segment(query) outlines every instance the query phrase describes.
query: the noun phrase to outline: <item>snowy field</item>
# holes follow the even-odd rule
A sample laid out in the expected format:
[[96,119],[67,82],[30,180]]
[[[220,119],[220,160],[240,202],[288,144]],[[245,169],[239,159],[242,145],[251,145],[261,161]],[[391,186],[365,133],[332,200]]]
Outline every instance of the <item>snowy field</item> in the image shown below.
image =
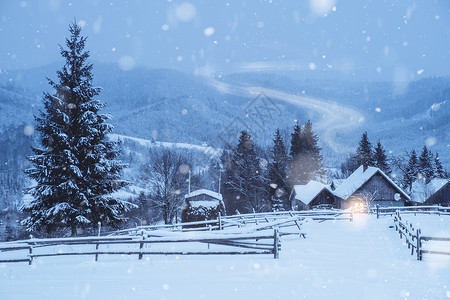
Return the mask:
[[[78,257],[58,257],[36,258],[31,266],[26,263],[16,263],[0,264],[0,299],[215,299],[224,299],[450,299],[450,256],[424,255],[424,261],[417,261],[400,239],[397,232],[389,226],[394,223],[388,215],[377,220],[375,216],[355,215],[354,222],[342,221],[311,222],[304,224],[302,231],[307,233],[306,239],[295,236],[282,236],[282,249],[278,261],[272,255],[230,256],[151,256],[139,261],[136,256],[100,256],[99,262],[94,262],[92,256]],[[436,236],[450,236],[450,216],[404,216],[424,233]]]

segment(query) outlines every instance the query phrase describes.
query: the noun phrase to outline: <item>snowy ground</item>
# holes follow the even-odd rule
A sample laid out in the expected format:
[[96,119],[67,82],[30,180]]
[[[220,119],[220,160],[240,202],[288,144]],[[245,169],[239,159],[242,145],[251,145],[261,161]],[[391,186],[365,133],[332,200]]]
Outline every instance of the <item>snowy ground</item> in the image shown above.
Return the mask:
[[[400,239],[394,229],[388,227],[393,223],[389,216],[377,220],[374,216],[356,215],[354,222],[340,221],[304,224],[304,232],[308,233],[306,239],[295,236],[283,237],[280,259],[275,261],[271,255],[243,256],[151,256],[139,262],[136,257],[100,257],[100,262],[94,262],[92,257],[61,257],[37,258],[30,267],[27,263],[0,264],[0,299],[215,299],[418,299],[450,299],[450,258],[437,255],[424,255],[424,261],[417,261]],[[423,232],[435,226],[442,235],[450,232],[450,217],[428,216],[410,216],[411,222],[420,223]]]

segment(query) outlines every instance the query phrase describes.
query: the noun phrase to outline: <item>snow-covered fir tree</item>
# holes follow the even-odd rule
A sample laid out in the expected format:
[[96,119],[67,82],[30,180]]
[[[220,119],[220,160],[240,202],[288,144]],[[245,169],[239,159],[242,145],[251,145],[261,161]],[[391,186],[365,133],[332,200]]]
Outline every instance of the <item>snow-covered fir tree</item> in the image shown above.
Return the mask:
[[82,29],[74,23],[69,26],[70,37],[65,39],[66,49],[61,46],[60,52],[65,61],[63,68],[56,73],[60,82],[48,81],[55,91],[51,93],[44,93],[43,101],[44,107],[39,117],[35,117],[37,124],[36,130],[40,133],[41,145],[32,149],[35,155],[29,157],[32,167],[25,171],[38,184],[29,191],[35,199],[23,209],[31,214],[23,222],[29,231],[44,230],[49,233],[59,229],[71,228],[71,235],[76,235],[79,228],[96,228],[99,221],[104,225],[114,227],[125,219],[123,215],[132,205],[127,202],[112,197],[111,193],[128,184],[119,177],[124,165],[116,159],[118,152],[117,143],[108,140],[107,134],[112,132],[113,126],[104,122],[111,117],[99,111],[106,106],[94,98],[100,93],[101,89],[92,85],[92,64],[88,63],[89,52],[84,50],[86,38],[80,35]]
[[427,184],[433,177],[434,179],[434,158],[432,152],[428,150],[426,146],[425,145],[418,159],[418,173],[424,178]]
[[291,159],[292,159],[302,152],[303,148],[302,135],[302,131],[301,126],[297,123],[296,123],[293,131],[291,134],[291,139],[289,155]]
[[385,174],[390,175],[392,172],[388,162],[388,158],[385,150],[381,144],[381,143],[378,139],[377,145],[374,152],[375,167],[376,167],[383,171]]
[[229,191],[228,194],[232,197],[231,204],[231,210],[235,211],[236,209],[240,212],[246,212],[244,213],[267,211],[269,208],[266,192],[264,185],[266,180],[262,175],[262,171],[260,165],[260,159],[258,155],[253,141],[251,137],[246,131],[242,131],[237,147],[232,150],[231,159],[228,166],[226,178],[226,186]]
[[358,161],[359,165],[374,166],[375,166],[374,152],[372,148],[372,146],[368,138],[368,136],[367,132],[364,132],[359,143],[359,145],[356,152],[356,157]]
[[436,151],[434,158],[434,173],[436,178],[446,178],[446,173],[442,164],[440,160],[439,154]]
[[415,150],[412,150],[409,156],[409,159],[407,164],[403,171],[402,185],[404,189],[411,193],[412,187],[413,182],[418,179],[418,159]]
[[301,130],[297,123],[292,134],[290,151],[289,172],[288,182],[292,186],[298,184],[305,184],[312,180],[321,180],[321,178],[324,174],[322,158],[320,153],[321,149],[318,145],[318,137],[313,130],[311,121],[307,121]]
[[279,129],[277,129],[273,141],[273,146],[270,152],[271,155],[268,166],[268,171],[269,193],[271,201],[271,205],[272,211],[290,210],[288,201],[289,199],[289,193],[286,181],[288,162],[288,157],[286,152],[286,148],[280,133]]

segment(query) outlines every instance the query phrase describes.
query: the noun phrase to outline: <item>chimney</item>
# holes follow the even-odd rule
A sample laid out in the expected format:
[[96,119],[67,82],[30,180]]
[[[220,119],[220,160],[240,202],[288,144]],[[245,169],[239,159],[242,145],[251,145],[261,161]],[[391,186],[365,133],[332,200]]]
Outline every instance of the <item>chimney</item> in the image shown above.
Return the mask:
[[367,169],[368,167],[366,163],[363,163],[362,167],[363,165],[363,174]]

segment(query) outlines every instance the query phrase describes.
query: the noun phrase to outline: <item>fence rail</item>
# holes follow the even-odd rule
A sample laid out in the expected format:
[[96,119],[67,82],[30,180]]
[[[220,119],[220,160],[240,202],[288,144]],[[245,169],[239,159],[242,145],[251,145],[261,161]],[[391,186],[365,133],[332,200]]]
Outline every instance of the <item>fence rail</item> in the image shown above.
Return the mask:
[[[9,246],[0,248],[0,253],[16,250],[29,250],[28,255],[22,254],[27,257],[16,257],[8,259],[0,259],[0,263],[13,262],[28,262],[30,265],[34,259],[40,257],[63,256],[94,255],[97,262],[99,255],[137,255],[138,259],[142,259],[144,255],[224,255],[273,254],[275,259],[278,259],[281,248],[280,236],[291,233],[280,233],[278,228],[274,228],[273,233],[268,233],[260,232],[248,234],[225,234],[203,233],[197,236],[190,234],[188,237],[183,234],[179,234],[157,237],[148,237],[144,235],[139,238],[133,237],[129,237],[125,238],[121,236],[105,238],[106,237],[88,238],[41,239],[33,239],[20,242],[27,245]],[[189,249],[173,251],[157,250],[149,251],[143,247],[147,244],[166,244],[168,243],[199,243],[208,244],[208,250],[193,250]],[[76,245],[89,247],[90,246],[95,246],[95,251],[90,250],[74,251],[64,251],[52,249],[45,251],[45,248],[56,246],[70,246]],[[99,250],[100,246],[118,245],[117,244],[129,245],[135,244],[139,248],[133,249],[119,250]],[[209,250],[209,244],[233,247],[231,250]],[[36,246],[42,248],[39,253],[32,253]],[[250,249],[252,250],[236,250],[237,248]],[[261,242],[259,241],[270,240],[272,242]]]
[[[276,222],[281,220],[285,221],[291,217],[290,221],[283,224],[275,225],[279,227],[291,226],[290,222],[294,222],[300,231],[300,223],[306,218],[319,221],[336,220],[353,220],[353,214],[351,211],[335,210],[319,210],[317,211],[294,211],[272,212],[233,215],[229,216],[219,216],[219,219],[212,220],[180,223],[176,224],[151,225],[145,226],[138,226],[135,228],[120,230],[108,233],[112,235],[128,234],[132,233],[139,234],[139,232],[143,230],[148,231],[165,229],[169,230],[182,232],[187,231],[206,231],[223,230],[233,228],[240,228],[248,226],[267,224],[269,228],[273,228]],[[295,221],[291,220],[296,217]]]
[[391,207],[381,207],[377,204],[375,207],[371,207],[370,211],[374,214],[376,214],[378,218],[383,215],[394,215],[398,210],[404,214],[429,214],[446,215],[450,215],[450,207],[445,207],[438,205],[417,206]]
[[423,242],[429,241],[444,242],[449,243],[449,250],[450,248],[450,238],[438,237],[422,236],[421,229],[415,229],[411,223],[407,224],[408,223],[403,222],[399,211],[397,211],[394,216],[394,223],[395,229],[399,232],[400,238],[405,237],[406,242],[409,249],[411,249],[411,255],[414,255],[414,251],[416,254],[417,260],[422,260],[424,254],[429,254],[450,255],[450,252],[423,249]]

